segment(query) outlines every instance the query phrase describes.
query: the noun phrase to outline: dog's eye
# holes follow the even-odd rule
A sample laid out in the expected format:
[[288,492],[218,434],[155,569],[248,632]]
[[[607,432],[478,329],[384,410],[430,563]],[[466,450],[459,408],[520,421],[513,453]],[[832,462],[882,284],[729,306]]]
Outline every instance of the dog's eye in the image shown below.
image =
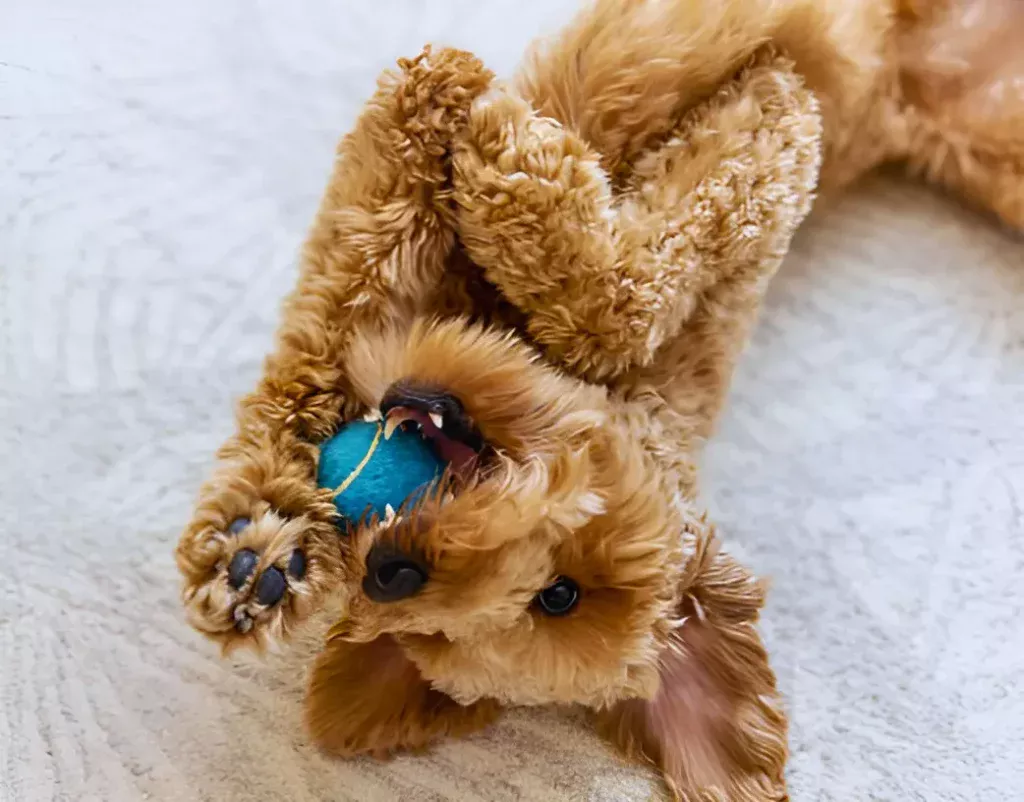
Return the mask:
[[537,603],[546,614],[553,616],[562,616],[567,614],[577,605],[579,598],[579,587],[572,579],[565,577],[558,577],[555,582],[537,594],[536,599]]

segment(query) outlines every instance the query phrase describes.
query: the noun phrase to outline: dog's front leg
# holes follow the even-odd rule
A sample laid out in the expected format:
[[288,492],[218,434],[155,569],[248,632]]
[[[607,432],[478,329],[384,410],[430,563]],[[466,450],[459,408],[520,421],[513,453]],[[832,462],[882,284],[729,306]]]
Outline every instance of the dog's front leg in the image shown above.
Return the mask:
[[258,386],[239,406],[237,431],[220,451],[221,465],[202,491],[197,510],[177,545],[177,563],[186,580],[183,595],[191,623],[226,646],[244,643],[261,646],[284,635],[344,580],[331,494],[316,487],[317,442],[329,435],[341,420],[363,412],[342,358],[357,333],[392,328],[430,304],[453,243],[446,160],[452,133],[464,125],[472,99],[487,87],[491,77],[476,58],[460,51],[427,51],[415,60],[401,62],[401,74],[386,76],[353,130],[341,143],[336,165],[306,247],[298,286],[286,303],[275,352],[269,358]]

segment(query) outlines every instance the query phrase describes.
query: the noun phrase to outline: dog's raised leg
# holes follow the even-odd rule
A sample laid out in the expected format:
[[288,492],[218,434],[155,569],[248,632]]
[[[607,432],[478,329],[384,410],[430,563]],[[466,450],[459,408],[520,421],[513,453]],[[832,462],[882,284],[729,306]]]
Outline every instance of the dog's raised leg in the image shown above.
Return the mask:
[[467,252],[508,299],[526,313],[528,331],[554,361],[591,380],[608,381],[630,369],[650,364],[661,345],[673,339],[699,308],[706,291],[738,271],[754,268],[766,279],[775,271],[796,226],[808,212],[819,165],[820,120],[813,97],[786,61],[765,51],[717,94],[685,116],[667,143],[641,158],[618,190],[600,168],[600,156],[573,132],[535,113],[526,101],[508,92],[489,93],[474,104],[467,133],[454,154],[459,233]]
[[330,493],[315,487],[316,443],[330,434],[339,421],[363,412],[340,360],[356,331],[392,327],[429,303],[453,243],[446,160],[453,132],[464,126],[471,100],[488,86],[492,75],[474,57],[461,51],[426,51],[416,59],[400,62],[401,73],[385,77],[351,133],[341,143],[335,168],[306,246],[298,285],[286,304],[275,351],[269,358],[257,389],[240,403],[237,432],[221,449],[219,467],[201,492],[198,506],[177,547],[177,563],[185,579],[183,595],[192,625],[227,646],[245,643],[262,646],[287,634],[327,593],[343,584],[341,550]]

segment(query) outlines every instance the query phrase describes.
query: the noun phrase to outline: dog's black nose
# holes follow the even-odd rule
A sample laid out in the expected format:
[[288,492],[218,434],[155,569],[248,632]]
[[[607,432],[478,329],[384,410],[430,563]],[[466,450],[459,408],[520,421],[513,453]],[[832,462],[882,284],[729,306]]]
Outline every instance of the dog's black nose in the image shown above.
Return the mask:
[[370,549],[366,562],[367,570],[363,583],[363,590],[367,597],[376,602],[383,603],[396,601],[410,597],[417,593],[427,580],[427,571],[419,562],[388,547],[376,545]]

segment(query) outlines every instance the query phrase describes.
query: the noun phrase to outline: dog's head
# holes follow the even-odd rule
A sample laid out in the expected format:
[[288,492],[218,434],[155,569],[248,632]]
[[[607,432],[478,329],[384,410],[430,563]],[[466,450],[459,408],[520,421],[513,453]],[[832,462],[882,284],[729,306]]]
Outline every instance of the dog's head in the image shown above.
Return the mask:
[[541,363],[511,335],[450,322],[413,325],[411,331],[359,340],[347,363],[365,403],[380,410],[388,425],[414,425],[452,465],[447,482],[417,506],[354,531],[349,568],[353,583],[348,637],[366,640],[388,633],[396,635],[427,677],[439,688],[464,704],[485,696],[509,703],[580,702],[597,706],[625,696],[650,692],[656,685],[656,652],[676,597],[672,580],[681,567],[680,546],[664,484],[644,450],[629,439],[628,426],[601,388],[579,383]]
[[667,471],[649,445],[659,426],[640,408],[551,368],[512,335],[452,321],[414,324],[406,330],[358,338],[347,361],[360,401],[383,415],[389,425],[416,426],[452,464],[448,480],[419,504],[353,530],[348,548],[349,614],[335,629],[335,636],[362,643],[391,636],[431,686],[465,705],[487,698],[505,704],[580,703],[598,711],[603,723],[626,748],[661,762],[671,783],[685,784],[702,772],[733,778],[738,754],[780,773],[785,753],[784,720],[774,707],[774,679],[753,626],[764,596],[760,584],[715,547],[713,533],[682,497],[677,463]]

